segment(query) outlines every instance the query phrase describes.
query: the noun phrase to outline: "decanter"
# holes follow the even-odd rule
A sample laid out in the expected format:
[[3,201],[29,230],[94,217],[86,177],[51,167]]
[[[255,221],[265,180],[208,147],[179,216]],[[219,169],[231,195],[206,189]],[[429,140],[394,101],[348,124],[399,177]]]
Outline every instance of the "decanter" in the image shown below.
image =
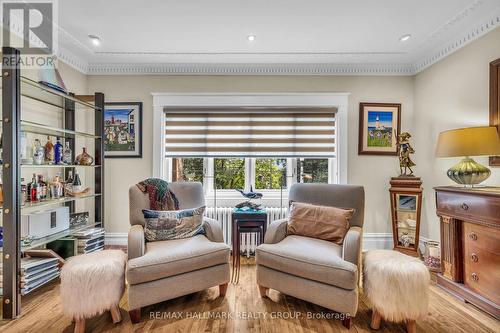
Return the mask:
[[83,147],[83,150],[81,154],[77,156],[75,160],[75,164],[80,165],[92,165],[92,164],[94,160],[87,152],[85,147]]

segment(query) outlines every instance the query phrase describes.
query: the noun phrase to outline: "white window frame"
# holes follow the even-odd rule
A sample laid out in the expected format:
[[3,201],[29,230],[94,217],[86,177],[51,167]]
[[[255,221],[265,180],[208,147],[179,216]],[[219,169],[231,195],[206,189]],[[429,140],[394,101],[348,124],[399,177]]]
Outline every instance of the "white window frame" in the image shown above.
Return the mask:
[[[347,150],[348,126],[347,120],[348,102],[349,93],[342,92],[338,93],[330,93],[152,93],[153,99],[153,143],[153,176],[171,181],[171,171],[172,164],[171,159],[165,157],[165,140],[164,136],[165,130],[165,108],[171,108],[222,107],[313,107],[324,108],[333,107],[337,108],[335,123],[335,151],[336,157],[329,159],[329,183],[347,184],[348,174],[348,154]],[[213,177],[209,177],[204,185],[208,197],[212,193],[208,191],[213,189]],[[204,163],[205,173],[213,175],[213,163]],[[223,192],[218,190],[217,196],[223,198],[225,192],[233,194],[231,189]],[[266,190],[268,196],[275,194],[280,195],[279,190]],[[250,188],[249,180],[254,178],[246,176],[246,187]],[[246,173],[251,167],[245,162]],[[296,170],[296,166],[292,166],[292,170]]]

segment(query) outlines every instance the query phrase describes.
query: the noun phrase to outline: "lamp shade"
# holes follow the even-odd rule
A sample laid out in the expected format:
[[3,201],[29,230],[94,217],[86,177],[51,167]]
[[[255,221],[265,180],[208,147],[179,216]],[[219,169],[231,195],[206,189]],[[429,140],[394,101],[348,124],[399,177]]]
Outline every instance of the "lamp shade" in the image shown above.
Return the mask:
[[464,128],[445,131],[439,134],[438,142],[436,152],[436,157],[452,157],[475,156],[490,155],[488,156],[500,155],[500,139],[496,127],[474,127],[470,128]]

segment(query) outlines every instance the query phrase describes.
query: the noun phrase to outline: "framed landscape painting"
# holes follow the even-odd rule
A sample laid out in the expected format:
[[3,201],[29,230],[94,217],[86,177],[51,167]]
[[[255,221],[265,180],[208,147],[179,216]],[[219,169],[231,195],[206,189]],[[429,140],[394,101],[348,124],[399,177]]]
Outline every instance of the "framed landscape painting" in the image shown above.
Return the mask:
[[104,122],[104,134],[105,158],[142,158],[142,102],[111,102],[105,103]]
[[363,155],[398,155],[397,136],[400,132],[400,122],[401,104],[377,103],[360,103],[359,128],[359,137],[358,154]]

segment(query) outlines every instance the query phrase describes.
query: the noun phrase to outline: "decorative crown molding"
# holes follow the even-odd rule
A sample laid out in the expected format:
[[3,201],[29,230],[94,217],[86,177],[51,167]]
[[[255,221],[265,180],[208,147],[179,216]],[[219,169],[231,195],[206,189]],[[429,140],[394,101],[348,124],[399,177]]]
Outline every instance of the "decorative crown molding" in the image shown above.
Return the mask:
[[406,64],[303,64],[89,64],[88,69],[88,75],[139,75],[143,74],[152,75],[412,75],[414,72],[414,65]]
[[[433,44],[437,44],[445,32],[462,23],[465,18],[479,8],[486,1],[482,0],[476,0],[434,31],[430,33],[423,44],[415,48],[422,51],[413,62],[398,64],[383,63],[377,64],[364,63],[327,64],[323,63],[319,64],[247,64],[209,63],[205,64],[193,63],[121,63],[117,64],[109,63],[89,63],[77,56],[66,48],[60,48],[58,56],[61,60],[83,73],[89,75],[334,75],[347,76],[366,75],[381,76],[385,75],[404,76],[411,76],[418,73],[468,44],[500,26],[500,8],[489,17],[474,26],[457,33],[458,38],[437,47],[432,47]],[[63,43],[67,43],[86,53],[93,51],[66,33],[61,33],[60,37]]]

